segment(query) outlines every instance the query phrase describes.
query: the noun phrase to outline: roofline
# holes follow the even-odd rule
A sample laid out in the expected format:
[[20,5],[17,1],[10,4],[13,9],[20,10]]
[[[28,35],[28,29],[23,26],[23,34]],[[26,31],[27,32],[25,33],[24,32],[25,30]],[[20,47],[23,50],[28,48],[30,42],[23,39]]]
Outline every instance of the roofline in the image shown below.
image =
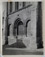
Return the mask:
[[19,11],[27,8],[31,6],[32,6],[32,4],[27,6],[23,8],[22,8],[17,11],[11,12],[13,13],[8,14],[8,16],[15,13]]

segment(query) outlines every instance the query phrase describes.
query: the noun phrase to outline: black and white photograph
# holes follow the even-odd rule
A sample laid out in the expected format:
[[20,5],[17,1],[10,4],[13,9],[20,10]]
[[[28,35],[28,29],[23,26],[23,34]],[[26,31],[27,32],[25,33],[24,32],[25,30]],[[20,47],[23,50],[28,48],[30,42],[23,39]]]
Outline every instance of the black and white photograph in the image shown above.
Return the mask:
[[3,11],[2,18],[2,54],[5,55],[43,55],[44,51],[43,50],[44,48],[43,43],[42,30],[42,2],[34,2],[36,1],[32,2],[27,2],[21,1],[23,2],[3,2],[2,5],[2,13]]

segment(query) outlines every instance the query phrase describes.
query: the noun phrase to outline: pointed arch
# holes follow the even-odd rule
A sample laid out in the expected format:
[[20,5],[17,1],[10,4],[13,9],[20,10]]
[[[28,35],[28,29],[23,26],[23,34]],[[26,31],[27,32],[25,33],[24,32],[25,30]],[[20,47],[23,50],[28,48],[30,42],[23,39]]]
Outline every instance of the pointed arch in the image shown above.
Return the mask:
[[28,25],[28,21],[29,23],[30,19],[26,21],[26,28]]
[[20,18],[17,18],[14,23],[13,34],[14,36],[16,33],[15,32],[15,28],[17,30],[17,36],[18,34],[18,27],[19,25],[23,25],[23,23]]
[[17,28],[18,24],[21,20],[22,19],[18,18],[14,21],[14,27]]
[[25,28],[26,38],[27,36],[27,31],[28,23],[30,20],[29,18],[27,21],[26,19],[26,23],[25,27],[26,29]]
[[22,19],[18,18],[14,21],[13,32],[14,37],[16,35],[17,27],[18,22],[22,21],[20,20]]

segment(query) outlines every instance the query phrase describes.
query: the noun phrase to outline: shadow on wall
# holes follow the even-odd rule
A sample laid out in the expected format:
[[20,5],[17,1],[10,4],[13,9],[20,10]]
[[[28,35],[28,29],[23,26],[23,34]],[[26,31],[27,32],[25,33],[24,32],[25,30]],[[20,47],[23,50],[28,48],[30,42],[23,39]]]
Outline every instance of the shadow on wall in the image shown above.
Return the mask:
[[38,50],[39,48],[43,48],[43,44],[42,37],[42,3],[40,2],[38,2],[38,13],[37,24],[37,46]]

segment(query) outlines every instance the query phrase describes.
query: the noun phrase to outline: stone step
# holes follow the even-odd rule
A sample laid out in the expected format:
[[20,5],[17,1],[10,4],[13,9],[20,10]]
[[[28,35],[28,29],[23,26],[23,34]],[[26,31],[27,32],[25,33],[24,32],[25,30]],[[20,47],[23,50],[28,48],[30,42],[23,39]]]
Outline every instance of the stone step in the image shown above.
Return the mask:
[[[35,39],[32,39],[34,38],[23,36],[21,39],[21,36],[17,36],[20,37],[18,39],[22,40],[22,41],[28,49],[32,48],[30,49],[36,49],[37,47]],[[10,42],[8,44],[10,45],[14,43],[16,43],[16,38],[10,36],[10,38],[8,38],[8,42]]]

